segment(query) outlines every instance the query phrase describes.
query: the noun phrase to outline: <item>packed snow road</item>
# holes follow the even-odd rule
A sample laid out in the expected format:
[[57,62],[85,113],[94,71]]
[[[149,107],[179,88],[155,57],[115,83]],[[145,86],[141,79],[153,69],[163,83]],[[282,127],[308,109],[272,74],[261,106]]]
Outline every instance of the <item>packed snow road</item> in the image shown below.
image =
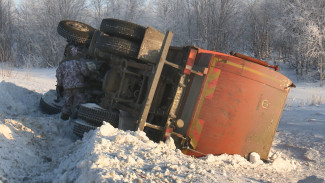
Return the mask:
[[54,69],[33,69],[31,70],[15,70],[10,74],[2,73],[0,84],[0,182],[117,182],[301,182],[324,182],[325,178],[324,142],[325,136],[325,107],[323,99],[325,92],[323,88],[316,87],[318,84],[295,83],[298,87],[290,92],[273,144],[268,162],[253,160],[249,161],[237,155],[223,155],[217,156],[209,155],[205,157],[196,159],[185,155],[175,148],[172,140],[162,143],[154,143],[147,138],[143,132],[126,132],[118,130],[107,124],[96,130],[92,131],[85,135],[83,139],[79,139],[72,134],[72,123],[61,121],[58,115],[48,115],[40,112],[39,103],[42,94],[55,87]]

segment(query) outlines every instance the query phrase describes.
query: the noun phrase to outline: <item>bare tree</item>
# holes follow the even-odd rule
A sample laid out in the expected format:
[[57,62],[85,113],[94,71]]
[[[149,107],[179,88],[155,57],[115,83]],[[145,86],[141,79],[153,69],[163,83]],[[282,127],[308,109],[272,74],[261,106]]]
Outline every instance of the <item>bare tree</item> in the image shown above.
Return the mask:
[[13,61],[13,55],[12,51],[13,43],[12,39],[13,35],[12,33],[13,27],[13,4],[8,0],[0,0],[0,62],[8,62]]
[[143,9],[145,2],[145,0],[90,0],[90,8],[89,6],[91,16],[96,27],[99,27],[100,23],[103,18],[115,18],[129,21],[139,23],[141,19],[141,17],[145,14],[143,13],[144,9]]
[[228,51],[232,44],[232,37],[237,37],[233,34],[235,25],[233,24],[238,11],[237,6],[237,0],[175,0],[159,1],[157,0],[154,5],[155,12],[157,19],[158,27],[164,31],[169,30],[174,31],[175,35],[174,43],[179,44],[190,43],[208,49],[223,51]]
[[105,17],[105,13],[107,8],[105,5],[105,1],[103,0],[93,0],[91,1],[90,2],[90,6],[92,7],[90,7],[92,11],[92,16],[95,26],[95,27],[99,27],[102,19]]
[[174,23],[173,23],[175,19],[173,21],[172,17],[174,17],[174,4],[173,0],[168,0],[164,1],[156,1],[154,5],[155,7],[154,11],[157,16],[157,17],[159,24],[157,25],[160,30],[164,31],[171,30],[171,27],[173,27]]
[[297,61],[294,65],[295,65],[297,73],[303,75],[303,70],[305,70],[305,73],[312,72],[316,71],[317,76],[318,75],[321,87],[323,84],[324,75],[324,71],[325,45],[324,47],[325,39],[325,2],[321,0],[314,0],[310,1],[304,0],[294,0],[286,2],[286,12],[288,16],[285,17],[283,26],[285,27],[287,31],[291,33],[292,40],[295,40],[292,42],[293,54]]
[[252,43],[252,50],[254,54],[254,57],[261,58],[259,59],[264,59],[270,56],[272,52],[272,34],[275,21],[277,16],[278,11],[275,13],[274,11],[278,10],[277,6],[275,1],[265,1],[267,0],[257,1],[257,0],[251,2],[248,6],[247,12],[248,24],[250,25],[249,30],[251,33],[251,40],[248,42]]
[[20,7],[18,14],[19,19],[17,23],[19,33],[17,36],[17,51],[19,58],[22,62],[21,64],[28,64],[33,66],[52,67],[58,64],[62,57],[63,49],[66,42],[56,32],[58,23],[63,19],[79,20],[83,19],[84,22],[87,22],[86,16],[82,16],[86,9],[86,0],[36,0],[32,1],[25,1]]

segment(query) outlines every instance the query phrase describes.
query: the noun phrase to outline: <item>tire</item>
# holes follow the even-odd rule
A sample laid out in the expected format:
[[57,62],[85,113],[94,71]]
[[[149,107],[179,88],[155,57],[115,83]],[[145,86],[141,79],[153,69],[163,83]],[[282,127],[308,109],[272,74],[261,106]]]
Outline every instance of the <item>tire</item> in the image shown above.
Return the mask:
[[108,34],[104,34],[100,36],[100,37],[97,41],[95,46],[99,51],[103,52],[107,52],[121,56],[131,58],[136,59],[139,53],[140,48],[140,44],[135,42],[120,38],[107,35]]
[[58,101],[60,102],[55,102],[55,99],[57,99],[57,95],[55,90],[50,90],[42,96],[40,100],[40,107],[43,113],[50,114],[56,114],[60,113],[63,105],[63,100]]
[[131,40],[137,42],[142,42],[145,32],[146,28],[140,25],[125,21],[116,19],[108,18],[107,19],[103,19],[100,26],[100,31],[104,32],[106,34],[127,39],[127,40]]
[[81,119],[76,119],[75,122],[73,129],[73,133],[77,136],[82,138],[84,133],[89,132],[91,130],[95,130],[97,127]]
[[80,105],[78,112],[78,117],[90,123],[95,126],[99,127],[100,126],[103,124],[103,121],[109,122],[112,126],[116,128],[118,127],[119,117],[119,112],[115,111],[109,111],[105,109],[94,103],[87,103]]
[[57,29],[58,34],[67,39],[68,42],[72,42],[80,44],[86,44],[90,43],[92,36],[95,30],[94,28],[84,23],[76,21],[70,20],[64,20],[59,22]]
[[95,45],[96,41],[101,34],[103,34],[103,33],[97,30],[95,30],[92,37],[90,42],[89,45],[88,50],[88,54],[90,57],[94,57],[95,55],[94,56],[95,49]]

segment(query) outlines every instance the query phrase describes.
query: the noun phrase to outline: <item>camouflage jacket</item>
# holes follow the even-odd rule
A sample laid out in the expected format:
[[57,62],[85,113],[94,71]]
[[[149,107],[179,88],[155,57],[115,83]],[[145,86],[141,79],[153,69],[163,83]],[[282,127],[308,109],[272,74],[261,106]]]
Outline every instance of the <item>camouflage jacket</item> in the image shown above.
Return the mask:
[[68,58],[63,60],[62,60],[58,67],[56,71],[57,85],[61,86],[65,89],[80,88],[85,87],[84,78],[90,75],[90,72],[86,64],[83,60],[76,58]]

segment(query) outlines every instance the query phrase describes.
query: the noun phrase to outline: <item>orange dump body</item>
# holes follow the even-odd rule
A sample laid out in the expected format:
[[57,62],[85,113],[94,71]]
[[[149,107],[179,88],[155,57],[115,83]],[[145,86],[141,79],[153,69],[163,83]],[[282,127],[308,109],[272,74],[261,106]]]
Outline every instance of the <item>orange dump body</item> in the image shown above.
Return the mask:
[[185,127],[177,131],[177,132],[185,135],[190,138],[190,144],[192,148],[182,150],[185,154],[192,155],[199,157],[208,154],[238,154],[246,157],[252,152],[258,152],[262,159],[267,160],[272,143],[292,81],[280,73],[271,68],[267,67],[236,57],[226,54],[199,49],[195,64],[196,66],[208,68],[208,73],[202,77],[197,75],[191,75],[191,81],[187,89],[181,113],[182,118],[185,123]]

